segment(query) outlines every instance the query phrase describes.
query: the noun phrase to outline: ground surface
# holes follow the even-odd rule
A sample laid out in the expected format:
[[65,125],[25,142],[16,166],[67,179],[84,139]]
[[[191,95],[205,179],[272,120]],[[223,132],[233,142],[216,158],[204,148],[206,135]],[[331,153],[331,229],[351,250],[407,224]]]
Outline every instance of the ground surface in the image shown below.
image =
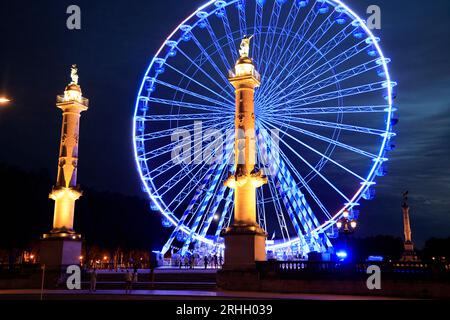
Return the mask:
[[[249,292],[215,291],[200,291],[178,290],[135,290],[126,295],[124,290],[99,290],[94,293],[84,290],[77,290],[73,291],[63,290],[45,290],[42,294],[42,300],[255,300],[293,299],[296,300],[400,300],[393,298],[370,297],[356,296],[332,295],[306,294],[288,294]],[[40,290],[0,290],[0,300],[41,300],[41,294]]]

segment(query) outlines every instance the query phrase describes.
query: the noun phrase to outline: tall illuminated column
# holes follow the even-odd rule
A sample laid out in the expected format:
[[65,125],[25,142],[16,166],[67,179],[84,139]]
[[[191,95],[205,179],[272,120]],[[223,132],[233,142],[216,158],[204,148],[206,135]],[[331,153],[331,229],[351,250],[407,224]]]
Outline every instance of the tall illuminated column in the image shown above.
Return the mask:
[[236,269],[251,268],[255,266],[255,261],[266,261],[265,242],[267,234],[258,224],[256,217],[256,189],[267,182],[267,178],[255,168],[256,156],[255,122],[254,101],[255,89],[260,86],[260,75],[256,70],[252,60],[249,56],[250,38],[246,37],[242,40],[239,60],[236,63],[234,70],[230,71],[229,80],[235,89],[236,102],[235,125],[235,141],[234,145],[235,163],[235,173],[229,177],[225,183],[226,186],[234,189],[234,224],[221,233],[225,238],[225,269]]
[[[65,264],[73,264],[78,262],[81,251],[81,236],[74,231],[74,222],[75,202],[81,197],[82,193],[77,183],[78,152],[79,140],[80,118],[82,112],[88,110],[88,100],[83,98],[80,86],[78,84],[78,75],[76,66],[74,65],[71,70],[71,82],[66,88],[63,95],[57,97],[57,107],[62,110],[63,115],[58,167],[57,181],[49,197],[55,201],[53,224],[53,228],[50,233],[44,235],[43,249],[50,246],[50,250],[44,250],[41,254],[41,262],[45,262],[52,265]],[[55,254],[55,252],[61,252],[61,254]]]
[[409,210],[410,208],[408,202],[408,192],[404,192],[403,199],[402,207],[403,214],[404,236],[404,252],[402,258],[403,261],[417,261],[417,256],[414,249],[414,245],[412,241],[412,234],[410,222],[410,214]]

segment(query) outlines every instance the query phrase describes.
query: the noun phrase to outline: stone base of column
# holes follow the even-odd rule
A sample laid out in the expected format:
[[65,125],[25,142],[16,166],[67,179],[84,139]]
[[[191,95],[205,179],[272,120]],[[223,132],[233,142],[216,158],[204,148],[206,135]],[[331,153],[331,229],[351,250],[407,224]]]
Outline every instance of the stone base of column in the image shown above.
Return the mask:
[[413,243],[409,242],[406,242],[404,245],[405,250],[402,256],[401,261],[408,262],[413,262],[418,261],[418,258],[414,249],[414,247]]
[[82,250],[82,242],[80,234],[51,233],[43,236],[40,246],[40,261],[41,265],[45,265],[47,270],[60,270],[67,266],[80,264],[80,258]]
[[224,270],[254,270],[256,267],[255,261],[266,261],[266,253],[265,248],[267,235],[264,230],[257,225],[232,225],[232,226],[223,231],[221,235],[225,238],[225,257]]

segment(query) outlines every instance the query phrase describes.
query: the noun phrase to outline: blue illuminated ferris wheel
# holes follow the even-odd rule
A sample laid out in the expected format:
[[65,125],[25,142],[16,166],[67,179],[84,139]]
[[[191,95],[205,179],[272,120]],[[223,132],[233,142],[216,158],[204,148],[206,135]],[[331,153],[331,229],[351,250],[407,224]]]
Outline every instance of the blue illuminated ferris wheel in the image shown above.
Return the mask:
[[[163,227],[171,228],[171,235],[161,252],[176,248],[185,253],[198,244],[219,248],[223,246],[219,231],[233,223],[233,190],[225,187],[224,182],[232,170],[233,148],[224,147],[222,161],[209,161],[213,155],[202,151],[217,147],[215,133],[222,132],[227,147],[235,137],[227,133],[234,128],[235,101],[234,90],[227,77],[238,58],[238,46],[244,36],[253,35],[250,54],[261,77],[261,87],[256,90],[255,111],[258,166],[270,173],[268,184],[257,190],[257,209],[258,223],[268,233],[267,250],[305,254],[312,251],[324,252],[332,246],[330,240],[334,235],[336,222],[347,211],[356,219],[363,200],[372,200],[375,195],[375,178],[387,174],[387,152],[395,148],[393,127],[398,121],[394,104],[396,82],[391,81],[388,69],[389,59],[384,56],[379,44],[380,39],[372,34],[363,20],[340,0],[213,0],[199,8],[176,28],[164,42],[145,73],[136,102],[133,133],[136,160],[144,189],[149,196],[152,210],[161,214]],[[270,153],[264,162],[262,153],[275,144],[277,139],[277,158]],[[184,161],[173,161],[174,150],[183,151]]]

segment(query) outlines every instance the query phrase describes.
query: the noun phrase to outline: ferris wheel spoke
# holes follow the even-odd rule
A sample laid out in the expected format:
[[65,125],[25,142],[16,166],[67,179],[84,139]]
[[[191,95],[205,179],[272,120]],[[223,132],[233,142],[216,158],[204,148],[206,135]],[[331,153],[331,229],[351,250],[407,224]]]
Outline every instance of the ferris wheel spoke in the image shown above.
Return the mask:
[[[212,105],[201,104],[167,99],[152,97],[148,97],[150,98],[145,98],[147,102],[151,102],[157,104],[165,105],[173,107],[173,106],[197,110],[201,110],[203,112],[207,111],[212,117],[216,113],[223,113],[227,111],[222,108]],[[142,120],[145,121],[152,121],[153,115],[148,116],[140,116],[136,118],[140,121]]]
[[[197,196],[192,197],[189,203],[192,208],[199,205],[199,201],[200,197],[204,195],[203,193],[206,188],[203,183],[200,185],[200,181],[204,181],[204,179],[208,178],[208,184],[211,180],[210,171],[213,170],[214,174],[219,174],[220,169],[219,164],[217,164],[209,167],[211,168],[207,169],[206,165],[202,167],[202,175],[198,178],[196,183],[190,183],[195,179],[190,179],[189,182],[183,188],[179,195],[170,202],[167,206],[169,209],[174,203],[175,205],[171,210],[174,212],[179,209],[181,204],[185,202],[191,194],[192,190],[194,190],[197,186],[201,186],[201,194]],[[191,209],[190,213],[196,212],[196,210]],[[190,223],[183,221],[184,224],[188,225]]]
[[290,83],[288,83],[284,88],[280,88],[278,85],[272,90],[273,94],[269,97],[273,101],[278,101],[282,100],[283,96],[282,94],[294,86],[297,88],[301,88],[305,85],[316,79],[322,75],[333,71],[337,67],[347,61],[366,50],[370,47],[370,44],[367,44],[366,41],[361,41],[361,42],[351,47],[345,51],[338,55],[330,59],[307,73],[306,73],[309,69],[309,68],[305,70],[302,74],[296,74],[296,79]]
[[[268,60],[269,63],[276,66],[277,60],[279,62],[280,56],[283,51],[291,33],[300,10],[300,6],[294,1],[291,6],[291,8],[287,17],[284,25],[280,33],[273,50],[271,56]],[[271,78],[273,71],[269,78]]]
[[[295,62],[296,58],[301,61],[305,59],[306,54],[310,52],[314,48],[316,44],[327,32],[334,24],[334,19],[331,19],[333,12],[331,12],[328,16],[314,32],[313,31],[309,37],[310,38],[306,38],[306,33],[310,30],[311,25],[306,24],[305,27],[307,27],[306,32],[299,39],[297,33],[291,41],[298,40],[298,42],[290,55],[287,56],[287,60],[278,60],[276,65],[275,65],[269,78],[270,80],[274,74],[275,71],[279,74],[271,80],[269,86],[274,83],[276,83],[278,87],[280,81],[281,82],[286,81],[286,77],[280,80],[280,78],[284,73],[285,70],[295,69],[297,65]],[[314,19],[311,23],[312,24],[317,16],[317,14],[313,15]]]
[[354,78],[377,68],[379,65],[376,60],[371,61],[336,74],[312,84],[310,84],[301,88],[294,89],[283,97],[285,99],[291,96],[300,97],[298,98],[308,96],[312,93],[322,90],[330,86],[336,85],[341,83],[342,81]]
[[[277,217],[278,225],[284,242],[285,240],[289,241],[290,239],[289,231],[287,226],[286,221],[279,198],[276,193],[276,188],[272,179],[270,178],[269,177],[268,182],[269,190],[272,198],[275,211]],[[299,227],[294,231],[298,232],[298,235],[301,235],[301,231]]]
[[[161,156],[173,152],[174,148],[178,147],[182,149],[187,146],[191,147],[191,141],[194,145],[193,146],[194,150],[202,146],[203,139],[200,135],[199,137],[194,137],[194,139],[186,141],[181,145],[179,141],[175,141],[151,151],[139,154],[138,159],[140,161],[148,161],[157,158]],[[137,137],[135,141],[142,143],[145,141],[142,137]],[[148,173],[143,176],[147,176],[149,173]]]
[[[185,175],[183,175],[183,172],[179,172],[167,180],[167,181],[156,191],[162,195],[166,194],[173,186],[177,184],[185,178]],[[174,163],[171,159],[165,163],[157,167],[153,170],[149,172],[149,176],[155,178],[161,175],[179,165],[180,164]],[[202,162],[202,153],[199,153],[194,156],[193,163],[199,163],[193,168],[197,168]],[[207,165],[210,161],[214,159],[215,154],[210,154],[207,158],[203,159],[203,166]],[[194,151],[196,148],[196,146],[202,146],[203,141],[198,141],[194,146]],[[209,143],[207,149],[215,145],[215,140]],[[163,192],[160,192],[163,188],[167,189]]]
[[181,228],[185,223],[186,220],[190,215],[194,207],[201,195],[204,189],[210,180],[212,175],[215,171],[215,167],[211,167],[202,179],[202,184],[197,188],[195,193],[191,201],[180,219],[178,224],[173,231],[171,235],[161,251],[163,255],[169,250],[174,240]]
[[227,197],[225,201],[225,203],[215,234],[215,239],[218,239],[222,230],[225,228],[223,227],[228,227],[230,223],[232,214],[233,214],[233,210],[234,190],[230,189]]
[[[314,53],[305,59],[303,59],[298,53],[294,58],[302,63],[293,63],[295,67],[288,69],[289,73],[285,77],[279,81],[277,79],[270,84],[270,89],[272,93],[277,93],[279,95],[287,90],[294,85],[292,84],[297,82],[297,80],[301,79],[303,74],[308,70],[315,65],[330,53],[334,49],[338,46],[350,36],[355,29],[356,28],[349,25],[336,34],[326,43],[320,48],[317,48]],[[311,51],[311,44],[310,46],[309,46]],[[273,98],[273,95],[270,97]]]
[[[189,95],[209,102],[213,104],[219,105],[229,109],[232,110],[231,106],[221,101],[216,100],[200,94],[194,92],[177,86],[157,79],[154,81],[159,84],[169,88],[176,91],[184,93]],[[220,109],[216,107],[218,111]]]
[[[232,135],[230,139],[229,137],[226,143],[227,149],[225,156],[226,157],[224,158],[229,160],[225,162],[220,164],[216,162],[215,164],[211,166],[211,168],[206,171],[206,165],[208,163],[206,160],[204,165],[199,169],[203,172],[205,170],[208,174],[212,167],[214,169],[216,174],[221,170],[224,170],[221,168],[227,165],[227,162],[229,163],[232,156],[231,148],[232,144]],[[180,200],[178,196],[174,198],[170,204],[167,206],[170,207],[174,202],[179,204],[174,208],[173,207],[173,211],[176,211],[181,203],[184,202],[187,196],[195,187],[198,183],[198,182],[196,184],[193,189],[190,185],[192,180],[193,181],[195,177],[195,174],[189,181],[189,183],[185,185],[180,193],[181,194],[185,193],[186,194],[184,198]],[[204,176],[199,180],[200,181],[206,176]],[[204,187],[202,187],[203,191]]]
[[[303,233],[301,227],[305,233],[311,232],[313,228],[312,221],[306,216],[302,207],[297,206],[297,202],[290,191],[286,182],[280,173],[277,183],[277,191],[280,196],[284,206],[286,209],[291,223],[296,231],[297,236],[303,237]],[[294,210],[294,206],[296,207],[297,210]]]
[[318,196],[317,196],[309,185],[300,174],[296,168],[295,167],[282,150],[279,150],[280,154],[280,156],[286,164],[289,169],[289,171],[293,173],[300,183],[300,185],[304,187],[307,191],[309,195],[319,207],[326,217],[326,218],[331,219],[332,217],[328,210],[325,206],[320,200]]
[[[207,233],[211,226],[211,224],[216,214],[221,202],[225,199],[224,197],[225,193],[228,188],[226,187],[224,183],[219,183],[225,180],[226,176],[228,173],[228,168],[233,155],[230,147],[228,151],[229,156],[226,162],[222,165],[219,170],[222,170],[217,174],[221,177],[217,181],[218,185],[215,192],[211,198],[211,202],[205,209],[205,211],[199,213],[200,215],[205,217],[204,218],[202,223],[199,227],[200,229],[199,233],[200,237],[205,237]],[[205,212],[209,212],[205,215]]]
[[[269,85],[272,84],[276,84],[277,88],[282,86],[287,79],[289,79],[289,76],[285,77],[284,79],[280,80],[279,79],[283,74],[285,70],[295,69],[296,65],[295,60],[297,57],[299,61],[304,60],[306,55],[309,53],[324,36],[333,25],[335,22],[332,18],[333,12],[329,14],[328,18],[323,21],[319,28],[316,29],[306,41],[303,37],[297,46],[301,45],[300,49],[293,50],[296,53],[289,57],[288,61],[282,66],[280,64],[281,70],[273,81],[268,81]],[[276,64],[272,71],[270,78],[277,69],[279,69]]]
[[218,53],[221,58],[223,64],[226,69],[224,70],[232,70],[231,65],[226,56],[223,47],[221,46],[219,41],[208,19],[205,19],[206,23],[206,27],[209,35]]
[[227,187],[223,184],[218,188],[218,192],[213,196],[214,201],[215,202],[210,205],[207,215],[205,217],[203,224],[201,225],[199,234],[201,237],[205,237],[211,227],[212,222],[216,214],[221,202],[226,198],[224,196],[227,189]]
[[[279,152],[281,151],[277,146],[275,151],[270,148],[271,153],[265,150],[268,141],[270,141],[270,146],[274,145],[273,137],[269,137],[266,131],[258,130],[258,142],[269,156],[270,158],[270,163],[269,167],[271,172],[271,176],[276,176],[278,180],[278,187],[282,187],[279,191],[282,196],[286,198],[283,201],[291,202],[294,209],[292,212],[300,212],[299,220],[306,231],[312,232],[314,228],[319,227],[320,223],[307,202],[305,197],[298,187],[283,159],[279,158],[275,159],[272,152]],[[290,210],[292,209],[288,208],[286,209]]]
[[[215,70],[219,76],[224,82],[226,87],[230,88],[231,92],[234,92],[234,89],[231,84],[225,76],[225,73],[224,73],[222,68],[220,68],[207,51],[201,43],[194,34],[192,34],[192,38],[194,42],[201,52],[202,56],[200,57],[204,57],[210,64]],[[226,59],[223,55],[223,50],[216,45],[216,43],[214,43],[214,47],[220,56],[224,64],[228,63]],[[209,25],[209,21],[206,21],[207,25]],[[220,49],[222,51],[217,51]]]
[[176,128],[177,129],[171,128],[155,132],[149,133],[143,135],[138,137],[139,138],[140,138],[144,141],[148,141],[167,137],[171,137],[176,131],[177,130],[187,130],[193,128],[194,128],[194,124],[188,124],[190,125],[186,125]]
[[[329,70],[333,69],[338,65],[349,60],[351,58],[367,49],[370,45],[366,39],[348,48],[342,52],[332,57],[325,62],[318,66],[316,66],[321,59],[317,59],[311,63],[305,63],[310,61],[309,60],[304,62],[299,68],[299,79],[303,81],[304,74],[308,74],[325,65],[327,65]],[[352,34],[357,28],[349,25],[339,33],[336,36],[320,49],[322,56],[327,56]],[[309,70],[313,70],[311,71],[308,73]]]
[[228,16],[225,9],[224,8],[223,15],[221,18],[224,27],[227,40],[231,55],[232,59],[232,61],[237,61],[238,57],[237,56],[237,51],[236,46],[234,42],[234,38],[231,29],[229,21]]
[[290,145],[286,143],[282,138],[281,141],[285,146],[291,150],[293,154],[294,154],[304,163],[320,177],[325,182],[342,197],[345,201],[350,202],[351,202],[345,194],[341,191],[331,182],[318,170],[312,165],[303,157]]
[[183,72],[173,66],[168,63],[165,64],[171,69],[180,74],[184,78],[186,78],[193,82],[199,86],[205,89],[214,95],[224,100],[232,105],[234,104],[234,101],[232,100],[228,100],[216,90],[214,90],[207,86],[194,79],[193,77],[189,76]]
[[[190,229],[191,231],[188,237],[183,246],[182,250],[182,254],[184,255],[197,232],[197,230],[201,221],[204,216],[203,215],[207,207],[209,202],[214,194],[214,190],[215,190],[223,174],[216,174],[213,179],[207,192],[204,198],[203,198],[201,206],[197,210],[197,212],[193,218],[193,223]],[[219,168],[219,172],[223,170],[228,162],[224,162]]]
[[296,28],[297,30],[285,47],[274,68],[278,69],[282,66],[286,66],[289,62],[293,55],[296,54],[301,45],[301,41],[307,40],[307,35],[318,16],[318,11],[312,6],[308,12],[308,13],[301,23],[300,27]]
[[262,27],[263,15],[264,5],[264,1],[255,1],[255,8],[254,31],[254,40],[252,43],[253,48],[252,52],[254,61],[256,62],[258,68],[261,64],[260,57],[261,43]]
[[369,48],[371,44],[367,44],[366,41],[361,41],[361,42],[351,47],[345,51],[336,56],[332,58],[328,61],[309,71],[307,70],[301,75],[296,83],[300,83],[300,87],[305,85],[318,78],[318,77],[331,71],[340,65],[348,61],[352,58],[360,54]]
[[[314,148],[295,137],[284,130],[279,129],[278,126],[283,125],[283,123],[277,121],[278,125],[270,124],[273,128],[278,128],[278,130],[297,143],[308,149],[313,152],[332,163],[341,169],[345,171],[355,177],[361,181],[366,181],[366,179],[357,174],[343,165]],[[285,124],[286,127],[292,130],[295,127],[288,124]],[[260,120],[264,122],[266,121],[262,120]]]
[[308,119],[288,117],[284,117],[284,119],[291,122],[296,123],[314,126],[318,126],[355,132],[365,134],[375,135],[383,137],[387,135],[392,136],[393,133],[382,130],[365,127],[353,125],[324,121]]
[[[272,163],[280,163],[282,167],[290,168],[287,170],[283,170],[287,173],[285,175],[290,183],[292,189],[294,190],[298,189],[298,185],[294,181],[296,180],[289,176],[291,173],[295,175],[301,186],[305,187],[309,194],[313,199],[325,215],[326,217],[331,218],[331,214],[329,212],[304,179],[286,155],[281,148],[277,148],[276,152],[277,151],[284,162],[280,162],[280,160],[276,160],[272,159]],[[273,137],[269,137],[268,134],[264,135],[264,130],[268,131],[268,127],[262,125],[261,128],[258,124],[258,130],[263,134],[257,136],[259,140],[258,141],[260,145],[264,144],[262,143],[271,144],[275,143]],[[293,194],[302,194],[298,191]],[[264,141],[260,140],[264,137]],[[286,165],[283,164],[286,163]],[[314,219],[314,217],[311,218]]]
[[[268,183],[267,183],[271,197],[271,199],[277,219],[279,227],[283,241],[290,240],[289,230],[287,226],[286,221],[282,208],[279,196],[277,195],[275,182],[273,180],[273,176],[268,176]],[[266,157],[268,153],[265,146],[258,143],[256,144],[257,158],[261,160],[265,166]],[[258,138],[258,131],[255,136]],[[273,162],[272,165],[273,167]]]
[[234,217],[233,216],[233,211],[234,213],[233,206],[230,206],[229,213],[227,216],[227,220],[226,218],[224,225],[226,226],[226,228],[230,227],[231,223],[232,222]]
[[[262,76],[266,73],[267,67],[269,64],[273,43],[275,36],[278,24],[281,11],[281,8],[283,4],[281,1],[274,1],[272,12],[269,23],[264,43],[263,47],[262,58],[262,63],[260,67]],[[264,79],[264,76],[261,77]]]
[[[309,252],[309,247],[307,247],[300,225],[302,226],[305,232],[312,232],[314,228],[319,226],[319,222],[306,201],[303,194],[301,193],[283,162],[279,159],[275,160],[272,153],[267,148],[267,143],[263,140],[269,141],[269,139],[272,141],[270,145],[273,143],[273,139],[268,137],[267,132],[265,131],[258,130],[257,137],[261,152],[270,157],[269,162],[270,180],[277,178],[276,189],[280,195],[289,217],[292,224],[300,241],[306,250]],[[276,201],[279,201],[278,196]],[[299,220],[300,226],[298,223]]]
[[267,232],[267,224],[265,207],[264,202],[264,194],[262,188],[258,188],[257,191],[257,208],[258,222],[261,227]]
[[[200,114],[196,113],[198,114],[184,114],[162,115],[150,115],[140,118],[145,120],[146,121],[152,122],[165,121],[189,121],[202,120],[219,119],[223,120],[224,118],[224,114],[218,113],[206,113]],[[232,118],[232,116],[228,115],[228,118]]]
[[[306,201],[305,197],[301,192],[294,180],[289,173],[292,172],[297,176],[302,184],[317,203],[327,217],[331,217],[327,210],[314,193],[282,151],[283,150],[277,148],[282,159],[278,161],[272,161],[278,166],[277,173],[280,177],[280,170],[282,173],[280,179],[281,182],[284,186],[283,190],[287,190],[288,196],[294,206],[294,212],[300,211],[303,215],[304,220],[300,223],[304,226],[311,226],[311,221],[313,221],[315,226],[319,229],[319,221]],[[324,233],[321,240],[315,230],[309,232],[311,236],[308,244],[303,237],[299,237],[299,242],[302,247],[304,252],[325,250],[333,245]],[[273,138],[263,134],[266,141],[272,141],[273,144]],[[262,136],[258,134],[259,144],[264,146],[264,141],[261,141]],[[281,160],[286,158],[288,166]],[[258,131],[262,129],[258,126]],[[263,130],[259,132],[267,132]]]
[[[284,53],[286,50],[286,46],[289,40],[289,36],[292,32],[293,27],[300,10],[300,6],[293,2],[291,9],[287,18],[286,22],[281,31],[276,43],[272,56],[268,59],[267,63],[272,66],[270,73],[270,68],[266,71],[271,74],[265,78],[271,79],[274,74],[275,70],[280,66],[280,62]],[[267,92],[270,85],[271,84],[263,85],[262,92]]]
[[[306,38],[306,36],[317,17],[317,11],[312,7],[308,13],[306,17],[302,22],[301,26],[299,27],[287,46],[285,46],[283,51],[277,62],[276,61],[272,69],[272,73],[270,75],[267,79],[272,79],[273,74],[275,70],[283,69],[279,72],[283,74],[283,71],[286,67],[288,63],[287,60],[294,54],[295,54],[300,45],[299,43],[295,44],[295,38],[302,40]],[[263,87],[261,91],[267,91]],[[265,85],[267,87],[267,81]]]
[[[350,96],[359,95],[376,91],[385,90],[387,85],[386,81],[380,82],[365,84],[349,88],[345,88],[338,91],[334,91],[321,94],[315,96],[303,97],[296,97],[292,99],[285,102],[281,102],[273,107],[277,107],[277,110],[285,111],[292,110],[296,107],[302,107],[310,104],[323,102],[341,98]],[[290,104],[295,104],[295,107],[294,107]]]
[[238,0],[236,4],[239,15],[239,21],[240,33],[240,37],[243,38],[247,35],[247,27],[246,8],[246,1],[244,0]]
[[266,119],[261,119],[261,121],[270,123],[277,126],[284,126],[295,132],[297,132],[314,138],[334,145],[345,149],[372,159],[378,158],[378,156],[374,154],[346,144],[336,140],[329,138],[301,128],[294,126],[288,124],[289,120],[284,121],[280,120],[276,120],[272,119],[270,120]]
[[[294,226],[294,228],[298,228],[299,224],[295,220],[298,219],[305,233],[306,234],[310,233],[314,230],[311,229],[311,220],[304,216],[306,215],[295,214],[294,208],[295,202],[296,201],[292,202],[292,194],[289,195],[285,192],[279,187],[277,192],[281,193],[283,202],[288,212],[289,217],[291,221]],[[301,230],[299,230],[296,232],[300,242],[303,248],[301,249],[305,252],[313,251],[316,246],[314,240],[308,244]],[[304,208],[297,208],[299,211],[304,213]]]
[[[186,185],[184,185],[179,194],[175,198],[174,196],[173,200],[166,206],[170,208],[172,205],[176,204],[176,206],[172,208],[172,211],[176,211],[183,202],[187,200],[187,198],[191,193],[199,184],[205,177],[208,177],[210,170],[215,170],[219,167],[219,163],[210,166],[208,170],[206,165],[203,165],[198,172],[198,173],[191,177]],[[193,198],[190,203],[195,199]],[[210,175],[208,181],[208,183],[210,179]],[[198,178],[197,176],[202,176]],[[202,186],[202,191],[204,188]]]
[[[186,131],[193,130],[195,127],[196,123],[192,123],[194,124],[189,124],[185,125],[154,132],[145,134],[137,137],[142,139],[143,141],[147,141],[161,138],[170,137],[177,131],[184,130],[188,130]],[[214,119],[203,122],[202,121],[202,125],[210,125],[212,126],[225,123],[229,123],[232,121],[232,117],[222,115],[222,117],[211,117]],[[224,118],[226,119],[224,122]]]
[[378,65],[373,61],[353,68],[342,72],[336,75],[315,83],[303,88],[304,89],[292,91],[293,92],[285,97],[294,94],[298,97],[304,97],[316,92],[324,89],[330,86],[336,85],[345,80],[351,79],[375,69]]
[[[180,49],[179,50],[180,53],[193,65],[204,75],[209,79],[228,96],[232,99],[234,98],[232,93],[234,89],[223,73],[209,55],[199,42],[197,45],[201,51],[201,57],[204,57],[210,64],[216,72],[218,76],[222,79],[224,84],[220,85],[215,79],[211,77],[210,73],[206,72],[203,68],[189,57],[185,52]],[[226,87],[230,89],[230,91],[222,89]]]
[[295,112],[289,112],[281,113],[277,112],[272,114],[280,117],[289,116],[295,117],[296,116],[300,116],[314,114],[344,114],[367,113],[389,113],[389,105],[374,105],[372,106],[361,106],[323,107],[298,108],[294,108]]
[[[140,160],[147,161],[148,161],[161,156],[168,153],[172,152],[175,147],[179,146],[179,141],[175,141],[171,143],[153,150],[147,152],[140,155]],[[193,140],[194,145],[198,145],[198,141],[202,141],[202,140],[199,136],[199,138]],[[185,147],[186,145],[190,145],[191,141],[189,140],[184,143],[179,147]],[[137,137],[136,140],[140,142],[142,142],[147,141],[142,137]]]

